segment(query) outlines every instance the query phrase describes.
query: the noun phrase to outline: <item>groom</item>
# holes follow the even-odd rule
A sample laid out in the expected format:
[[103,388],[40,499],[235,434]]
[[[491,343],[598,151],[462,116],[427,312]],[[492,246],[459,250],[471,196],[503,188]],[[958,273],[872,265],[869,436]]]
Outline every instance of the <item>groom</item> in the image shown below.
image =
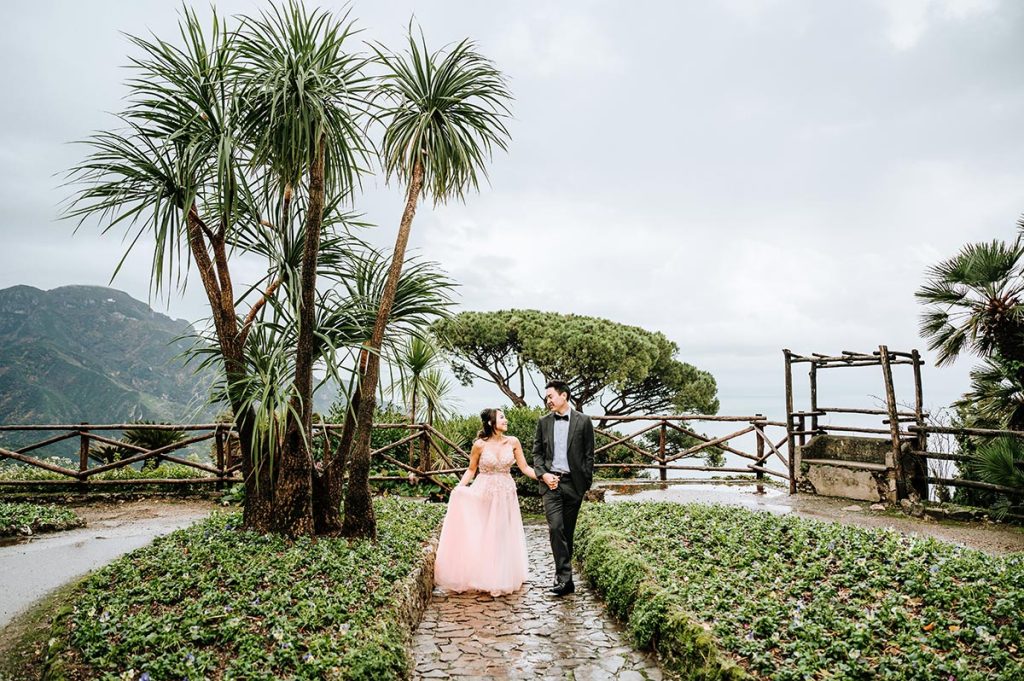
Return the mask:
[[558,597],[575,592],[571,567],[574,530],[584,495],[592,483],[594,463],[594,432],[591,418],[578,411],[571,409],[569,389],[566,383],[553,379],[545,387],[545,403],[550,412],[538,420],[533,449],[533,466],[538,476],[548,526],[556,573],[555,583],[548,591]]

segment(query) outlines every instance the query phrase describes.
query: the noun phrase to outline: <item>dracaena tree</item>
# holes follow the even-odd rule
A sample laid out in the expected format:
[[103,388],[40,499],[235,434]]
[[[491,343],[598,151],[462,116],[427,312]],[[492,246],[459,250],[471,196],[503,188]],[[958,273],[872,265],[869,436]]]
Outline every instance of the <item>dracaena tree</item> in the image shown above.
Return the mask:
[[368,482],[370,466],[370,428],[376,403],[375,396],[380,374],[380,350],[389,321],[414,216],[420,199],[429,197],[437,204],[453,199],[463,199],[468,191],[477,189],[494,148],[505,149],[509,138],[504,121],[511,98],[503,76],[491,62],[479,54],[471,41],[465,40],[449,48],[430,52],[421,36],[417,38],[410,27],[406,52],[393,52],[379,45],[374,48],[382,71],[379,88],[384,137],[381,146],[381,161],[387,179],[400,181],[405,188],[406,198],[384,291],[371,335],[367,338],[360,366],[360,397],[357,432],[345,502],[344,534],[351,536],[375,536],[376,530]]
[[[130,37],[139,54],[132,59],[127,107],[118,115],[120,126],[85,139],[88,155],[68,173],[75,190],[66,212],[71,218],[97,220],[104,231],[126,227],[129,253],[143,243],[152,243],[152,281],[157,292],[170,285],[184,286],[192,269],[197,272],[210,307],[210,328],[194,349],[201,361],[221,368],[223,379],[214,396],[230,407],[242,450],[242,474],[246,485],[245,524],[252,529],[296,535],[340,530],[341,486],[334,476],[346,452],[327,452],[315,471],[309,442],[315,366],[337,377],[370,333],[384,292],[388,260],[353,235],[355,219],[347,210],[368,152],[363,127],[370,94],[364,58],[351,51],[353,29],[348,17],[291,3],[252,17],[242,17],[232,29],[214,13],[208,33],[192,9],[184,9],[177,41]],[[431,263],[409,263],[393,290],[394,325],[382,345],[420,329],[448,307],[450,283]],[[240,282],[233,268],[241,257],[257,276]]]
[[[453,414],[447,403],[451,393],[451,384],[441,371],[442,361],[441,353],[430,340],[414,336],[401,348],[390,362],[397,371],[397,380],[393,380],[390,389],[391,398],[404,405],[410,423],[425,422],[432,425],[436,415],[443,417]],[[428,452],[412,440],[409,447],[409,464],[426,471],[429,466]],[[420,452],[419,461],[416,455],[418,448]]]
[[321,10],[310,11],[294,0],[284,10],[276,7],[255,17],[243,17],[238,37],[238,76],[244,109],[241,117],[241,136],[251,142],[251,161],[267,169],[264,196],[280,196],[281,214],[288,221],[295,186],[303,184],[306,198],[302,220],[303,239],[299,267],[288,272],[290,307],[295,310],[294,377],[288,396],[289,403],[273,504],[275,521],[304,535],[313,531],[312,458],[308,437],[312,423],[313,368],[315,357],[317,259],[321,246],[326,197],[350,197],[361,166],[367,159],[367,146],[361,122],[370,82],[363,72],[366,59],[350,51],[352,24],[345,15],[338,17]]

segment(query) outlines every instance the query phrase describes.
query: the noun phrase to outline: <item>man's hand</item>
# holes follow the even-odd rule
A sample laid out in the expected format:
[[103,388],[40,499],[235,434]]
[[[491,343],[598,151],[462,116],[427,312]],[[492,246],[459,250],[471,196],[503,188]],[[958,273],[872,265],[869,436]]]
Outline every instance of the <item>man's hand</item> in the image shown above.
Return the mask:
[[552,490],[556,489],[560,478],[552,473],[545,473],[542,477],[542,481]]

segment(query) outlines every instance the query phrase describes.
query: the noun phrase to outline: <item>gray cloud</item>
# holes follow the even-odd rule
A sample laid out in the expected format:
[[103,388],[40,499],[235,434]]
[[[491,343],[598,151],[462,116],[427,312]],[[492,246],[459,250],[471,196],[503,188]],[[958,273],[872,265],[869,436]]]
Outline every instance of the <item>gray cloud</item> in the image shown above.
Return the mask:
[[[471,35],[509,76],[516,97],[512,147],[491,166],[491,184],[463,204],[421,206],[411,243],[420,255],[440,261],[460,282],[464,309],[528,307],[592,314],[663,331],[680,345],[684,359],[713,371],[720,381],[723,411],[781,411],[781,347],[807,352],[870,349],[883,342],[898,348],[920,347],[914,293],[927,266],[950,255],[967,241],[1011,237],[1024,203],[1022,51],[1023,9],[1016,3],[986,0],[853,3],[733,0],[716,3],[611,2],[517,3],[516,7],[464,2],[355,3],[366,37],[396,45],[413,13],[434,45]],[[0,286],[26,283],[45,288],[71,283],[106,284],[122,252],[119,234],[103,237],[89,224],[72,238],[72,224],[54,220],[65,195],[59,176],[83,151],[68,143],[112,122],[105,112],[119,109],[128,44],[119,32],[173,35],[177,12],[174,3],[150,2],[41,2],[18,6],[0,26],[3,98],[0,102]],[[401,208],[401,190],[371,177],[357,207],[381,227],[368,234],[381,247],[390,247]],[[965,389],[968,360],[954,368],[926,372],[926,393],[931,404],[946,404]],[[148,297],[148,259],[143,248],[114,284],[143,300]],[[194,283],[185,294],[157,304],[177,317],[205,317],[202,291]],[[843,397],[863,401],[880,389],[873,377],[846,379]],[[260,3],[219,3],[222,13],[249,12]],[[498,395],[476,388],[462,396],[467,406]]]

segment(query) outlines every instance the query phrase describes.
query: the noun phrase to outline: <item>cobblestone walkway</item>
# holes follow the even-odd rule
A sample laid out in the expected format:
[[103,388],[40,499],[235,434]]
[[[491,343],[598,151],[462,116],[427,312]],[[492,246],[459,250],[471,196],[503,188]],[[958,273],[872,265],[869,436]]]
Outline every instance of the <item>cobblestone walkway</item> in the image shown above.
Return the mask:
[[577,593],[559,599],[544,592],[553,583],[553,568],[546,525],[528,525],[526,529],[528,552],[530,559],[530,578],[516,594],[495,598],[480,593],[450,594],[436,589],[413,640],[416,679],[573,679],[580,681],[595,679],[661,680],[662,674],[653,655],[635,651],[627,644],[627,635],[606,611],[581,577],[575,578]]

